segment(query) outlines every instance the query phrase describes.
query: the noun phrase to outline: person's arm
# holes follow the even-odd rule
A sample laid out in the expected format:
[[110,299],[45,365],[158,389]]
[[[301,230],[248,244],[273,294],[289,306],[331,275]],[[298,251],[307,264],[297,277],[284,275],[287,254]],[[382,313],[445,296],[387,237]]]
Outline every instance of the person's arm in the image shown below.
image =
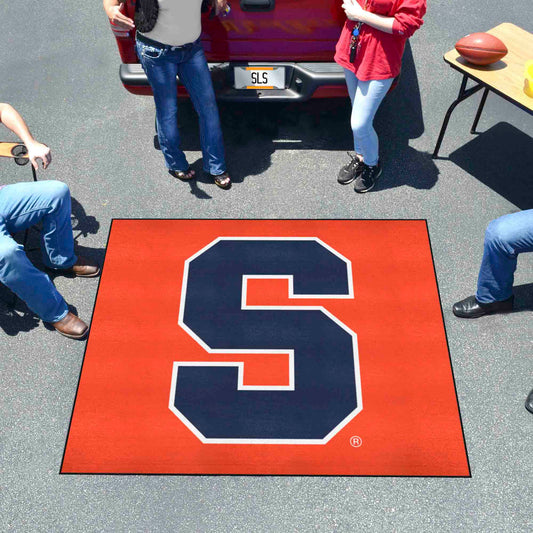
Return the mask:
[[134,21],[125,15],[121,11],[121,5],[125,0],[122,1],[118,0],[103,0],[103,6],[106,13],[111,23],[115,25],[119,28],[130,30],[134,28]]
[[421,26],[423,22],[422,18],[426,11],[426,0],[401,0],[397,9],[393,17],[389,17],[380,15],[366,11],[358,4],[357,0],[344,0],[343,8],[347,16],[350,20],[359,21],[386,33],[393,34],[405,37],[410,37]]
[[367,24],[381,31],[391,34],[393,33],[392,27],[394,22],[394,17],[388,17],[375,14],[364,10],[362,6],[355,0],[344,0],[342,7],[345,11],[347,18],[350,20]]
[[17,135],[22,141],[28,149],[28,157],[36,171],[38,168],[38,160],[42,160],[43,168],[47,168],[51,161],[51,155],[49,147],[35,140],[32,135],[23,119],[17,111],[10,105],[6,103],[0,103],[0,122]]

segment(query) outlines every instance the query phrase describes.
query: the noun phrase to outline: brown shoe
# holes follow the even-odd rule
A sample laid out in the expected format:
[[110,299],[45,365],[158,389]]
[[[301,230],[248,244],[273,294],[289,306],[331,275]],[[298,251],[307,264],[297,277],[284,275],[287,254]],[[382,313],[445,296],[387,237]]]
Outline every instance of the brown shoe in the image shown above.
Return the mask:
[[79,256],[77,262],[68,270],[74,274],[78,277],[96,277],[100,272],[100,267],[95,263],[87,259]]
[[67,312],[69,313],[61,320],[57,322],[53,322],[52,325],[59,333],[69,338],[78,340],[84,338],[89,330],[88,326],[84,322],[71,312]]

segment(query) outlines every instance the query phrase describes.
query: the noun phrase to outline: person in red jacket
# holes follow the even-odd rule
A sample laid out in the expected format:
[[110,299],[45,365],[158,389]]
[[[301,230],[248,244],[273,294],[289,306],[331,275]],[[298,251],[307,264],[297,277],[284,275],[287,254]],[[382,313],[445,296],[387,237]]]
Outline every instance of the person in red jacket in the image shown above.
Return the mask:
[[342,184],[354,182],[354,190],[360,194],[372,189],[382,172],[382,165],[379,159],[379,147],[378,138],[373,126],[374,117],[381,103],[401,69],[401,62],[406,40],[423,24],[422,19],[426,11],[426,0],[344,0],[343,6],[347,19],[336,47],[335,61],[344,68],[348,90],[352,103],[351,127],[353,132],[355,154],[350,162],[341,169],[338,176],[338,182]]

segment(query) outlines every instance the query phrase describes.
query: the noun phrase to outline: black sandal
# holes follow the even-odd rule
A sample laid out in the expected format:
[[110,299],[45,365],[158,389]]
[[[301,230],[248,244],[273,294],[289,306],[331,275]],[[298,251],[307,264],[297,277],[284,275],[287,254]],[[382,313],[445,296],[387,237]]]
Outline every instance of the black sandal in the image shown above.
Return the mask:
[[181,180],[182,181],[189,181],[195,178],[195,171],[189,167],[186,170],[182,171],[169,170],[169,174],[170,174],[174,177]]

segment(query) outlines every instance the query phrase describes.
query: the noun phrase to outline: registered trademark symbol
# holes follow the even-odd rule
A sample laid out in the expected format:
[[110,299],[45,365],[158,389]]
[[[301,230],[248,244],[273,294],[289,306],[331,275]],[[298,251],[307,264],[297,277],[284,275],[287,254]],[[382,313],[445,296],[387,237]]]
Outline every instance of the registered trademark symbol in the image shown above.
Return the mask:
[[357,448],[361,446],[362,444],[362,439],[358,436],[352,436],[350,439],[350,445],[353,447]]

